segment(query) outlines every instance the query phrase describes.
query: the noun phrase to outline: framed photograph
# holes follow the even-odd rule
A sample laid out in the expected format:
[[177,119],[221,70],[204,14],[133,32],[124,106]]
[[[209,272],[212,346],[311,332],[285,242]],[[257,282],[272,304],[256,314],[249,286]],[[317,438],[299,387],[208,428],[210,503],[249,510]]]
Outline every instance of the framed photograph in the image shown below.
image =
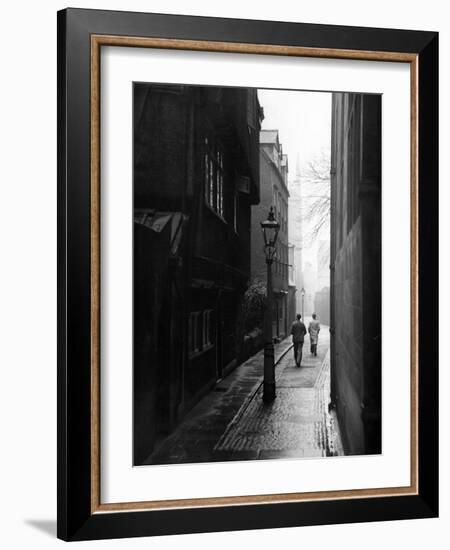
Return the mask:
[[429,32],[75,9],[58,12],[58,535],[64,541],[433,517],[438,515],[438,235],[438,34]]

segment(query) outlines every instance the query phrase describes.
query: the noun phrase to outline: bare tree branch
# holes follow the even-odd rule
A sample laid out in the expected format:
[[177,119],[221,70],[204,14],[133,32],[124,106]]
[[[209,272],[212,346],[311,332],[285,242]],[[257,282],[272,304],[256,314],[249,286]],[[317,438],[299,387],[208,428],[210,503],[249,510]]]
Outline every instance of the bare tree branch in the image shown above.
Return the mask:
[[330,195],[330,160],[328,151],[320,151],[322,152],[309,162],[301,175],[301,183],[302,187],[305,191],[302,195],[302,211],[297,215],[306,222],[310,229],[304,238],[311,243],[319,237],[319,235],[329,229],[330,219],[329,220],[331,202]]

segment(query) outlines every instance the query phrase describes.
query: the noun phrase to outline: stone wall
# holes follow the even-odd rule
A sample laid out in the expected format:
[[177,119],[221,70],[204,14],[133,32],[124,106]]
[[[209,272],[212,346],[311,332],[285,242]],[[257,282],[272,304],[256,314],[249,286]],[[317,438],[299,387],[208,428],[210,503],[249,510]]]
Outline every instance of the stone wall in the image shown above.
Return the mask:
[[376,454],[381,452],[381,197],[381,97],[375,95],[351,94],[333,94],[332,111],[331,204],[330,313],[331,335],[331,403],[336,407],[346,454]]
[[333,327],[335,344],[333,358],[333,370],[337,373],[335,389],[338,396],[339,414],[342,425],[346,449],[351,454],[360,454],[364,452],[363,443],[363,429],[360,412],[361,380],[361,368],[363,360],[363,340],[361,278],[361,225],[359,219],[353,227],[336,256],[334,264],[335,286],[334,319]]

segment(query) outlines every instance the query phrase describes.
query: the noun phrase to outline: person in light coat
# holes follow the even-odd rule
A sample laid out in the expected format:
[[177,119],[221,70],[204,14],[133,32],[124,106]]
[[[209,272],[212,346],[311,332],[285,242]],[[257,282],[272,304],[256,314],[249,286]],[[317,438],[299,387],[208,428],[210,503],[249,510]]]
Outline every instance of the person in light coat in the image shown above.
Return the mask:
[[312,355],[317,356],[317,351],[318,337],[320,330],[320,324],[315,313],[312,313],[312,321],[309,323],[308,330],[310,338],[310,350]]

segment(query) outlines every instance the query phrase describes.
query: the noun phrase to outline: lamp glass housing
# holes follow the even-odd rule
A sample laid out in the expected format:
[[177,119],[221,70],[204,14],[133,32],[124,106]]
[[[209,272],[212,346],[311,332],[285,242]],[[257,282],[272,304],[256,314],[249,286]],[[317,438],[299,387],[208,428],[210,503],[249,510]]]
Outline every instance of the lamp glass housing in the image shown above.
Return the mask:
[[276,249],[275,247],[280,227],[280,224],[276,220],[274,214],[273,207],[271,207],[269,213],[267,220],[261,222],[261,226],[263,234],[264,242],[264,250],[266,255],[266,259],[271,260],[275,257]]

